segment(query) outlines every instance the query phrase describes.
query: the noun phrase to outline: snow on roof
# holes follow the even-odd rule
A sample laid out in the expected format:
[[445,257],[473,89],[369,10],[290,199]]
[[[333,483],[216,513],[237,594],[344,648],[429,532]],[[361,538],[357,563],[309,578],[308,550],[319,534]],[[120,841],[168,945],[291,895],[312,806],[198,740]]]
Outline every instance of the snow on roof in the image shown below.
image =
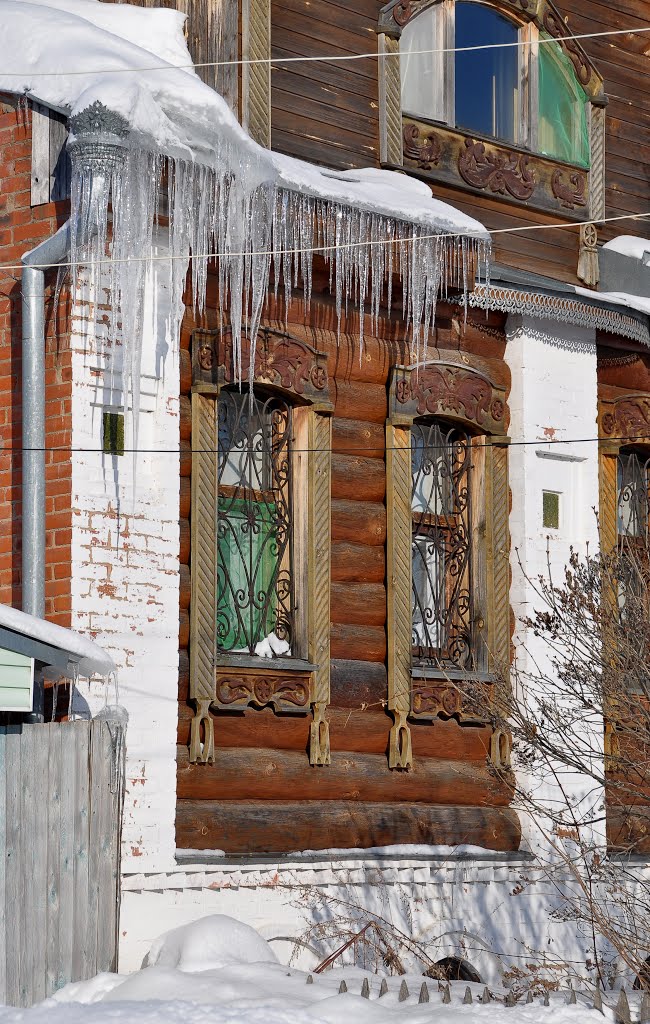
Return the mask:
[[623,255],[638,259],[643,259],[644,254],[650,254],[650,239],[628,235],[619,235],[603,245],[603,249],[608,249],[619,253]]
[[95,0],[0,0],[0,51],[3,55],[0,90],[28,96],[71,116],[98,101],[125,118],[142,146],[167,155],[213,164],[216,152],[223,154],[224,144],[230,144],[240,158],[256,162],[257,184],[266,181],[301,192],[414,223],[431,230],[487,238],[487,230],[477,221],[432,197],[429,186],[393,172],[374,169],[345,172],[328,171],[302,161],[275,154],[257,145],[240,126],[224,99],[200,80],[191,67],[191,58],[183,37],[184,14],[168,9],[145,9],[123,4],[105,4]]
[[638,295],[617,291],[605,292],[595,291],[576,286],[575,292],[592,300],[617,306],[620,306],[650,315],[650,298]]
[[106,676],[115,671],[115,665],[111,657],[97,644],[78,633],[8,606],[0,603],[0,626],[68,653],[73,661],[77,663],[80,674],[86,676],[97,674]]

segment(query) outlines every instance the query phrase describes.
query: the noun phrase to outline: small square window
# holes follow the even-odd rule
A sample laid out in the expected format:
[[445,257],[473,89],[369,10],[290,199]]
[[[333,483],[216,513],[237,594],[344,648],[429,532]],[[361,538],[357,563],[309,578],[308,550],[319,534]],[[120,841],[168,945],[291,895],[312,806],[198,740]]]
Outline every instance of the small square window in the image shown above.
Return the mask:
[[543,491],[542,496],[542,511],[543,527],[550,529],[559,529],[560,509],[560,494],[556,492]]
[[103,450],[104,454],[124,456],[124,415],[120,413],[105,410],[103,413]]

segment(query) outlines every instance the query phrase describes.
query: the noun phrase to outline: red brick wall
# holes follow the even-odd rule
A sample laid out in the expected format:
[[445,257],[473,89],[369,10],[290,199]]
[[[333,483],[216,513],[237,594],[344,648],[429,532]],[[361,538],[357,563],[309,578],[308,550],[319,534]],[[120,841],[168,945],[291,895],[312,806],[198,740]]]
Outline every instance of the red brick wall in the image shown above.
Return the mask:
[[[7,266],[19,264],[22,254],[56,231],[68,216],[68,204],[59,202],[30,207],[31,142],[31,110],[19,107],[16,98],[0,93],[0,602],[21,606],[21,271]],[[46,275],[46,518],[46,617],[65,626],[70,626],[71,518],[71,364],[67,318],[68,306],[64,296],[54,317],[53,301],[56,273]]]

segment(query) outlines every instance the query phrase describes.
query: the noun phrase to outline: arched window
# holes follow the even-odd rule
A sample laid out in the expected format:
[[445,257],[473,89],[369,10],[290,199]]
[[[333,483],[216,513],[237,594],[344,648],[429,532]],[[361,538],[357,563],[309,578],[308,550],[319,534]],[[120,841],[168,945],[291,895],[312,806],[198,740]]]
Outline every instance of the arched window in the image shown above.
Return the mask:
[[633,449],[629,450],[624,449],[618,454],[617,467],[617,534],[620,541],[641,543],[646,544],[648,539],[649,517],[650,455]]

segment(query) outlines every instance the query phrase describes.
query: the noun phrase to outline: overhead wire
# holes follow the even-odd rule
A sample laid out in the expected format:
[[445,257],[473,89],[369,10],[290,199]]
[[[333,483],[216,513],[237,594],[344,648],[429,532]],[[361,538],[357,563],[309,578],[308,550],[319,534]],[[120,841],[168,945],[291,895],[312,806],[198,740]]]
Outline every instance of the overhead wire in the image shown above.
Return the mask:
[[[606,440],[608,442],[619,441],[628,443],[650,441],[650,433],[637,433],[633,435],[600,435],[576,438],[540,438],[524,440],[510,440],[503,442],[507,448],[534,446],[591,444]],[[99,454],[116,456],[117,452],[106,452],[103,447],[83,447],[63,446],[41,447],[35,448],[4,444],[0,449],[0,454],[26,452],[54,452],[76,454]],[[403,451],[403,448],[373,444],[358,446],[342,444],[338,447],[291,447],[292,453],[347,454],[381,450],[386,451]],[[178,448],[125,448],[120,448],[120,453],[129,454],[171,455],[178,456],[182,454],[219,454],[219,449],[203,448],[187,448],[182,450]],[[473,443],[472,448],[493,447],[493,441]],[[425,450],[446,450],[448,446],[444,445],[424,445]],[[237,451],[243,453],[256,452],[254,448],[237,447]]]
[[[328,54],[307,56],[248,58],[180,64],[145,65],[138,67],[102,68],[91,68],[87,70],[45,71],[29,71],[2,72],[2,77],[56,77],[63,74],[67,77],[73,75],[146,73],[156,71],[183,70],[226,67],[237,67],[255,65],[280,65],[300,63],[329,62],[348,62],[358,60],[374,59],[385,60],[400,56],[399,51],[392,53],[381,53],[372,51],[356,54]],[[429,55],[452,53],[460,53],[517,47],[530,47],[561,42],[568,42],[626,35],[630,36],[644,34],[650,32],[650,26],[604,30],[598,32],[574,34],[563,36],[541,36],[536,40],[518,40],[510,42],[477,44],[461,47],[446,47],[416,50],[409,50],[409,55]]]
[[[139,262],[151,263],[178,260],[189,260],[267,256],[297,255],[304,253],[321,254],[338,250],[389,245],[416,245],[420,242],[435,239],[456,239],[460,237],[481,241],[481,236],[465,235],[461,232],[433,232],[401,238],[391,238],[298,247],[286,250],[282,249],[247,250],[226,252],[150,254],[117,258],[107,256],[97,260],[69,261],[56,264],[54,268],[49,264],[30,263],[31,268],[48,270],[57,268],[88,267]],[[571,222],[564,221],[547,224],[522,225],[486,231],[489,237],[533,231],[565,229],[574,229],[591,225],[597,226],[627,220],[642,220],[650,217],[650,210],[645,213],[623,214],[596,219]],[[0,264],[0,270],[23,270],[23,264]],[[598,293],[594,292],[594,297],[598,297]]]

